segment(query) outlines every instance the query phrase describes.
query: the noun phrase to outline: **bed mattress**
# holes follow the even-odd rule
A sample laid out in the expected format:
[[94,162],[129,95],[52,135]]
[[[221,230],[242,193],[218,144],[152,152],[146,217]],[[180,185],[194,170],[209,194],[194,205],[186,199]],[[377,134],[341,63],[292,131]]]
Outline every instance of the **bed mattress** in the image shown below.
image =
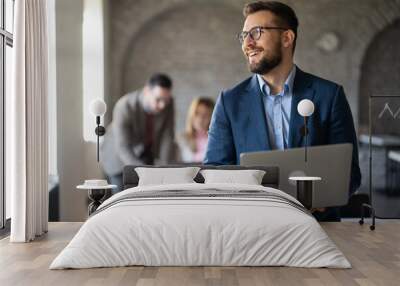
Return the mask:
[[50,265],[50,269],[109,267],[136,265],[153,266],[277,266],[351,268],[350,263],[327,235],[314,218],[297,200],[279,190],[262,186],[231,184],[194,184],[182,184],[135,187],[121,192],[105,201],[98,209],[84,224],[72,240]]

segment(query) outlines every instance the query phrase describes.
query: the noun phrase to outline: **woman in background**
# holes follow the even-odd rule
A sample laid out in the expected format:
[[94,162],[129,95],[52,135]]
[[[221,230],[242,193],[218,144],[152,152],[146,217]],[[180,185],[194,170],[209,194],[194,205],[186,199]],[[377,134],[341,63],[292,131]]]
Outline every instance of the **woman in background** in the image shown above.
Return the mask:
[[208,140],[208,130],[214,106],[214,101],[210,98],[204,97],[200,97],[193,100],[190,106],[186,122],[185,132],[179,135],[177,141],[180,151],[181,162],[202,162],[204,158]]

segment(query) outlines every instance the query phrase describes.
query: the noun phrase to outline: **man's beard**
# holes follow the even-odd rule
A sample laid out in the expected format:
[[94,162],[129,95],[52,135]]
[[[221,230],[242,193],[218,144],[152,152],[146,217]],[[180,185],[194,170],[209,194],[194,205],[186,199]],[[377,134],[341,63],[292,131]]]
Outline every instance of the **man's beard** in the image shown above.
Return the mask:
[[258,74],[263,75],[268,73],[282,62],[282,53],[280,47],[275,47],[274,52],[268,59],[267,56],[268,55],[264,55],[258,63],[254,63],[252,64],[248,63],[248,67],[250,71],[250,72]]

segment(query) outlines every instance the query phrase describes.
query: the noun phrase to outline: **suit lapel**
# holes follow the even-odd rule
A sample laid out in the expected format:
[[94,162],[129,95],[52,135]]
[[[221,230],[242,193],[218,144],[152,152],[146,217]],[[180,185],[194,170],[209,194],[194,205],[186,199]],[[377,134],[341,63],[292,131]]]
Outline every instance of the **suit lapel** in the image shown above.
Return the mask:
[[265,112],[264,105],[261,92],[256,74],[255,76],[254,74],[247,89],[247,96],[245,96],[251,100],[249,108],[250,113],[249,117],[251,121],[249,122],[254,122],[249,126],[255,126],[255,129],[253,133],[255,137],[254,139],[259,145],[261,149],[266,150],[271,150],[267,129],[267,125]]
[[304,124],[304,118],[299,114],[297,110],[297,106],[300,101],[304,99],[308,99],[312,101],[314,96],[315,90],[311,87],[312,83],[304,72],[297,68],[293,88],[293,94],[292,98],[290,119],[289,128],[289,148],[300,147],[301,145],[302,137],[300,133],[300,129]]

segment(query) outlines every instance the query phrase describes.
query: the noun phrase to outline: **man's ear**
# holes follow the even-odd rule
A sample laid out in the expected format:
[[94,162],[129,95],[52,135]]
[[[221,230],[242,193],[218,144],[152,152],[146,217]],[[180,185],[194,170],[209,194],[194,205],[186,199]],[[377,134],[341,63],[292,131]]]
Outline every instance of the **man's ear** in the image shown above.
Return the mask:
[[285,48],[293,47],[295,38],[295,35],[293,31],[289,29],[290,30],[286,30],[283,34],[282,43]]

